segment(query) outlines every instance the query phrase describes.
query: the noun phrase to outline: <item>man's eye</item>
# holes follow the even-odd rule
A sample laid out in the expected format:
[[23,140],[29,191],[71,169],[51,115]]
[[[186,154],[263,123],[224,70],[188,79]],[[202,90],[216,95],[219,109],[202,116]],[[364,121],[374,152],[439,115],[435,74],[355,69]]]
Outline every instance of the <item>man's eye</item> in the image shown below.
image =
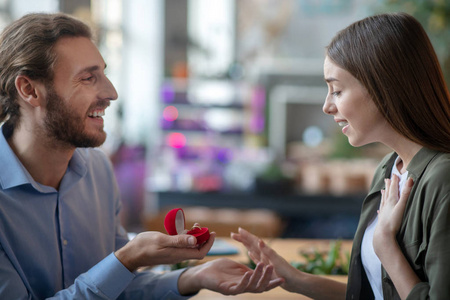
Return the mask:
[[90,76],[85,78],[81,79],[84,81],[91,81],[94,77],[95,76]]

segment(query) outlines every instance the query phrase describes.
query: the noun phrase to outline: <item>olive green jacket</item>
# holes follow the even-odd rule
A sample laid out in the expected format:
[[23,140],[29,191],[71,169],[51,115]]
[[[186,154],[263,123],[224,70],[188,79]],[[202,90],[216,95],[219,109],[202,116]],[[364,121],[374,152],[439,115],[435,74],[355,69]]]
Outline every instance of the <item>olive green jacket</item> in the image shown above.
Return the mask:
[[[409,176],[415,181],[406,206],[401,226],[397,236],[397,240],[406,258],[415,272],[422,282],[416,285],[406,299],[450,299],[450,153],[444,153],[422,148],[414,157],[407,168]],[[385,157],[376,170],[370,191],[363,203],[360,219],[353,243],[346,299],[358,299],[365,300],[374,298],[372,291],[361,262],[361,242],[368,223],[374,216],[379,206],[381,195],[380,191],[384,186],[384,178],[389,178],[397,154],[393,153]],[[398,294],[389,276],[382,267],[382,283],[384,299],[400,299]]]

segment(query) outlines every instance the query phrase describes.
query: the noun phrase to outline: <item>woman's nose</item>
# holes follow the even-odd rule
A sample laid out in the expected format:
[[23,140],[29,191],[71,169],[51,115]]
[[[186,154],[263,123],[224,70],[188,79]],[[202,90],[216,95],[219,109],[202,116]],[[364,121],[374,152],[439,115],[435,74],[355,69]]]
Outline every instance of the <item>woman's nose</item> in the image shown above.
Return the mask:
[[335,104],[331,102],[328,96],[326,98],[322,109],[325,114],[332,115],[336,112],[336,108]]

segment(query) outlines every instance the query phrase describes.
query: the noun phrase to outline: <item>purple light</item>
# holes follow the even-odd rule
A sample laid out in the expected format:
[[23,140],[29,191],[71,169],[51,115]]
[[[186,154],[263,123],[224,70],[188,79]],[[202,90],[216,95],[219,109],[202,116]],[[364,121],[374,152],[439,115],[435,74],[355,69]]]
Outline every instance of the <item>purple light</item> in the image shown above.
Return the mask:
[[227,163],[231,160],[232,156],[232,152],[230,149],[226,148],[222,148],[217,151],[216,156],[217,160],[223,163]]
[[164,103],[171,103],[174,101],[175,97],[175,90],[174,90],[172,85],[168,83],[165,83],[161,88],[161,97]]
[[260,87],[255,87],[253,91],[252,104],[252,106],[253,108],[264,109],[265,105],[265,92],[264,88]]
[[265,111],[264,113],[265,107],[265,91],[263,87],[255,87],[253,91],[251,102],[251,112],[252,110],[251,117],[249,126],[250,131],[254,133],[260,133],[264,131],[265,121]]

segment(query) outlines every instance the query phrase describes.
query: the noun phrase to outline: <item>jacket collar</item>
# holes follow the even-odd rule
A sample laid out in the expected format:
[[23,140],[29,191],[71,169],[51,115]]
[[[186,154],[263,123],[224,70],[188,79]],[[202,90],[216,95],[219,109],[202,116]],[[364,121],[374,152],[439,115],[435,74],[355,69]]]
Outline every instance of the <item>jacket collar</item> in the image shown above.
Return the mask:
[[[415,182],[422,174],[425,170],[428,165],[432,160],[439,152],[428,148],[422,147],[416,154],[411,161],[407,168],[408,172],[408,176],[412,177]],[[382,178],[390,178],[392,169],[398,154],[394,152],[389,155],[385,157],[381,163],[380,163],[383,170],[380,174],[380,176],[385,176]],[[374,178],[374,184],[369,191],[369,195],[379,191],[384,188],[384,180],[379,180],[378,178]]]
[[392,168],[398,155],[394,152],[385,157],[380,164],[382,171],[380,172],[378,177],[373,179],[373,185],[372,185],[368,195],[378,192],[385,187],[384,180],[382,179],[386,178],[390,178]]
[[440,151],[430,149],[423,147],[416,154],[411,161],[407,168],[409,176],[415,181],[416,181],[416,179],[420,177],[425,170],[426,168],[433,159],[439,152]]

